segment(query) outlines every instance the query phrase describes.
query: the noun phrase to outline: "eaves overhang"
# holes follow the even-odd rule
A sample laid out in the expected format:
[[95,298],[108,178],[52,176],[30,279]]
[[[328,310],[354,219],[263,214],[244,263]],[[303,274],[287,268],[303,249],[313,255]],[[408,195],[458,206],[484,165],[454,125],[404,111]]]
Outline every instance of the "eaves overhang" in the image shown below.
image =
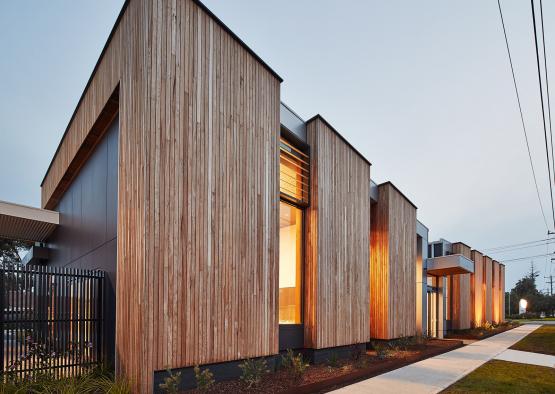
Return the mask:
[[426,259],[427,273],[431,275],[439,276],[461,274],[474,273],[474,262],[471,260],[460,254],[455,254],[451,255],[441,256]]
[[54,211],[31,207],[23,205],[0,201],[0,237],[10,239],[33,242],[41,242],[45,241],[59,224],[59,213]]

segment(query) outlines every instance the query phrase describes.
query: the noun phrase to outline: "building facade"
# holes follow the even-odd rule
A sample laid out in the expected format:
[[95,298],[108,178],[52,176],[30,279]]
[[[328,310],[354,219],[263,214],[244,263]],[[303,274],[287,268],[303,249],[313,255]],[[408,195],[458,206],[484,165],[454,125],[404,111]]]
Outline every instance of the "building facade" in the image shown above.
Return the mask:
[[[105,347],[118,372],[132,379],[138,392],[152,392],[168,368],[189,370],[196,365],[211,365],[213,370],[236,369],[236,363],[247,358],[274,357],[287,348],[300,349],[314,360],[324,359],[329,352],[346,352],[377,339],[386,340],[415,335],[442,336],[445,329],[463,329],[487,321],[503,321],[504,266],[460,243],[441,249],[428,242],[428,229],[417,220],[417,207],[391,182],[378,185],[371,181],[371,163],[319,114],[306,122],[280,101],[281,78],[199,1],[129,0],[124,6],[41,184],[43,212],[58,214],[46,233],[26,238],[43,243],[49,256],[40,262],[56,266],[101,269],[107,272]],[[7,233],[10,227],[1,220],[7,215],[0,205],[0,235],[22,238],[22,232]],[[45,221],[37,217],[26,226],[37,226]],[[13,214],[23,221],[25,213]]]

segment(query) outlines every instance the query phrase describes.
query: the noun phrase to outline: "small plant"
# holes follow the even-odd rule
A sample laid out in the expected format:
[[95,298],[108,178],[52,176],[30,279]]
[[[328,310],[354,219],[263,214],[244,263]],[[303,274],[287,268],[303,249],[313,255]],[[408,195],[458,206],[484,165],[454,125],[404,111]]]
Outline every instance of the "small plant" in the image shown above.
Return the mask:
[[327,360],[328,367],[335,368],[339,367],[339,361],[338,356],[336,352],[332,352],[330,356]]
[[259,384],[264,374],[269,372],[267,365],[266,360],[262,358],[254,360],[249,358],[239,365],[239,369],[240,367],[243,372],[241,378],[246,384],[247,382],[247,387],[250,388]]
[[376,356],[380,359],[384,359],[390,357],[391,353],[391,349],[389,345],[387,343],[377,342],[372,342],[372,346],[376,352]]
[[215,383],[215,381],[212,373],[207,367],[201,371],[200,367],[197,364],[194,368],[194,371],[197,388],[201,391],[205,391],[211,388]]
[[282,367],[289,369],[295,379],[300,379],[306,370],[309,366],[309,363],[305,362],[301,353],[296,354],[290,349],[288,349],[286,354],[282,356]]
[[[181,381],[181,372],[174,373],[169,369],[167,369],[168,376],[164,378],[164,383],[159,384],[159,388],[165,392],[171,394],[176,394],[179,392],[179,388]],[[196,375],[196,370],[195,373]]]
[[492,324],[488,321],[487,321],[483,323],[482,328],[486,330],[492,330],[494,328]]
[[355,346],[352,350],[351,353],[351,359],[356,362],[357,362],[362,358],[364,354],[362,350],[359,346]]

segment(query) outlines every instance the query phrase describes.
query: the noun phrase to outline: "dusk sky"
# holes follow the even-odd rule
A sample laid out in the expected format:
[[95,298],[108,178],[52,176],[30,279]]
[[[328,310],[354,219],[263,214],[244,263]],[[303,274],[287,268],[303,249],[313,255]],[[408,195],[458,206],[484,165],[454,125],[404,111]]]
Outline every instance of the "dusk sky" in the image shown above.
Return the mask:
[[[306,120],[319,112],[373,163],[371,173],[375,182],[392,181],[418,206],[418,217],[430,230],[430,240],[444,239],[463,242],[501,261],[553,252],[554,248],[546,244],[495,254],[488,248],[545,239],[547,230],[539,206],[523,134],[496,1],[304,1],[205,0],[205,4],[283,78],[281,99]],[[106,0],[84,1],[1,1],[0,7],[0,200],[40,206],[40,183],[124,1]],[[526,1],[502,0],[502,4],[541,198],[549,227],[553,232],[553,224],[530,6]],[[532,259],[540,272],[539,289],[547,289],[544,276],[555,272],[547,256],[506,262],[506,290],[529,269]],[[544,3],[545,34],[548,69],[555,85],[555,1]]]

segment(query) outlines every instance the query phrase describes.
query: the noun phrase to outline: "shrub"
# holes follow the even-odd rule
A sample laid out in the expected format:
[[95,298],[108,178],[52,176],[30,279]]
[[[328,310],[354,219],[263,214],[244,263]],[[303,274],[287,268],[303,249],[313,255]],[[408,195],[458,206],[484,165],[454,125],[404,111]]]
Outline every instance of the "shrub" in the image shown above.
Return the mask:
[[351,354],[351,359],[356,362],[360,360],[363,357],[364,353],[359,346],[356,346],[352,349]]
[[305,362],[301,353],[298,353],[296,356],[291,349],[288,349],[286,354],[282,356],[282,366],[285,368],[290,370],[292,374],[295,379],[300,379],[308,367],[310,363]]
[[338,356],[336,352],[332,352],[330,356],[327,360],[327,365],[330,367],[335,368],[339,367],[339,361]]
[[[181,372],[174,373],[169,369],[167,369],[168,376],[164,378],[164,383],[159,384],[159,388],[165,392],[171,394],[176,394],[179,392],[179,388],[181,381]],[[196,370],[195,373],[196,375]]]
[[121,394],[127,394],[131,393],[131,385],[129,381],[123,378],[114,378],[112,374],[107,372],[101,368],[79,376],[57,379],[48,374],[35,375],[31,378],[20,381],[7,381],[0,385],[0,393],[4,394],[37,393],[62,393],[66,394],[81,393],[87,393],[94,394],[98,393]]
[[206,391],[214,385],[215,381],[212,372],[207,368],[201,371],[200,367],[198,365],[194,367],[194,371],[197,388],[201,391]]
[[250,388],[259,384],[264,374],[269,372],[267,365],[266,360],[262,358],[254,360],[249,358],[239,365],[239,368],[243,371],[241,378],[248,386]]
[[492,324],[488,321],[487,321],[483,323],[482,328],[485,330],[492,330],[494,328]]
[[390,347],[387,343],[379,342],[372,342],[372,346],[375,351],[376,351],[376,355],[379,359],[383,359],[387,358],[391,355],[391,351]]

